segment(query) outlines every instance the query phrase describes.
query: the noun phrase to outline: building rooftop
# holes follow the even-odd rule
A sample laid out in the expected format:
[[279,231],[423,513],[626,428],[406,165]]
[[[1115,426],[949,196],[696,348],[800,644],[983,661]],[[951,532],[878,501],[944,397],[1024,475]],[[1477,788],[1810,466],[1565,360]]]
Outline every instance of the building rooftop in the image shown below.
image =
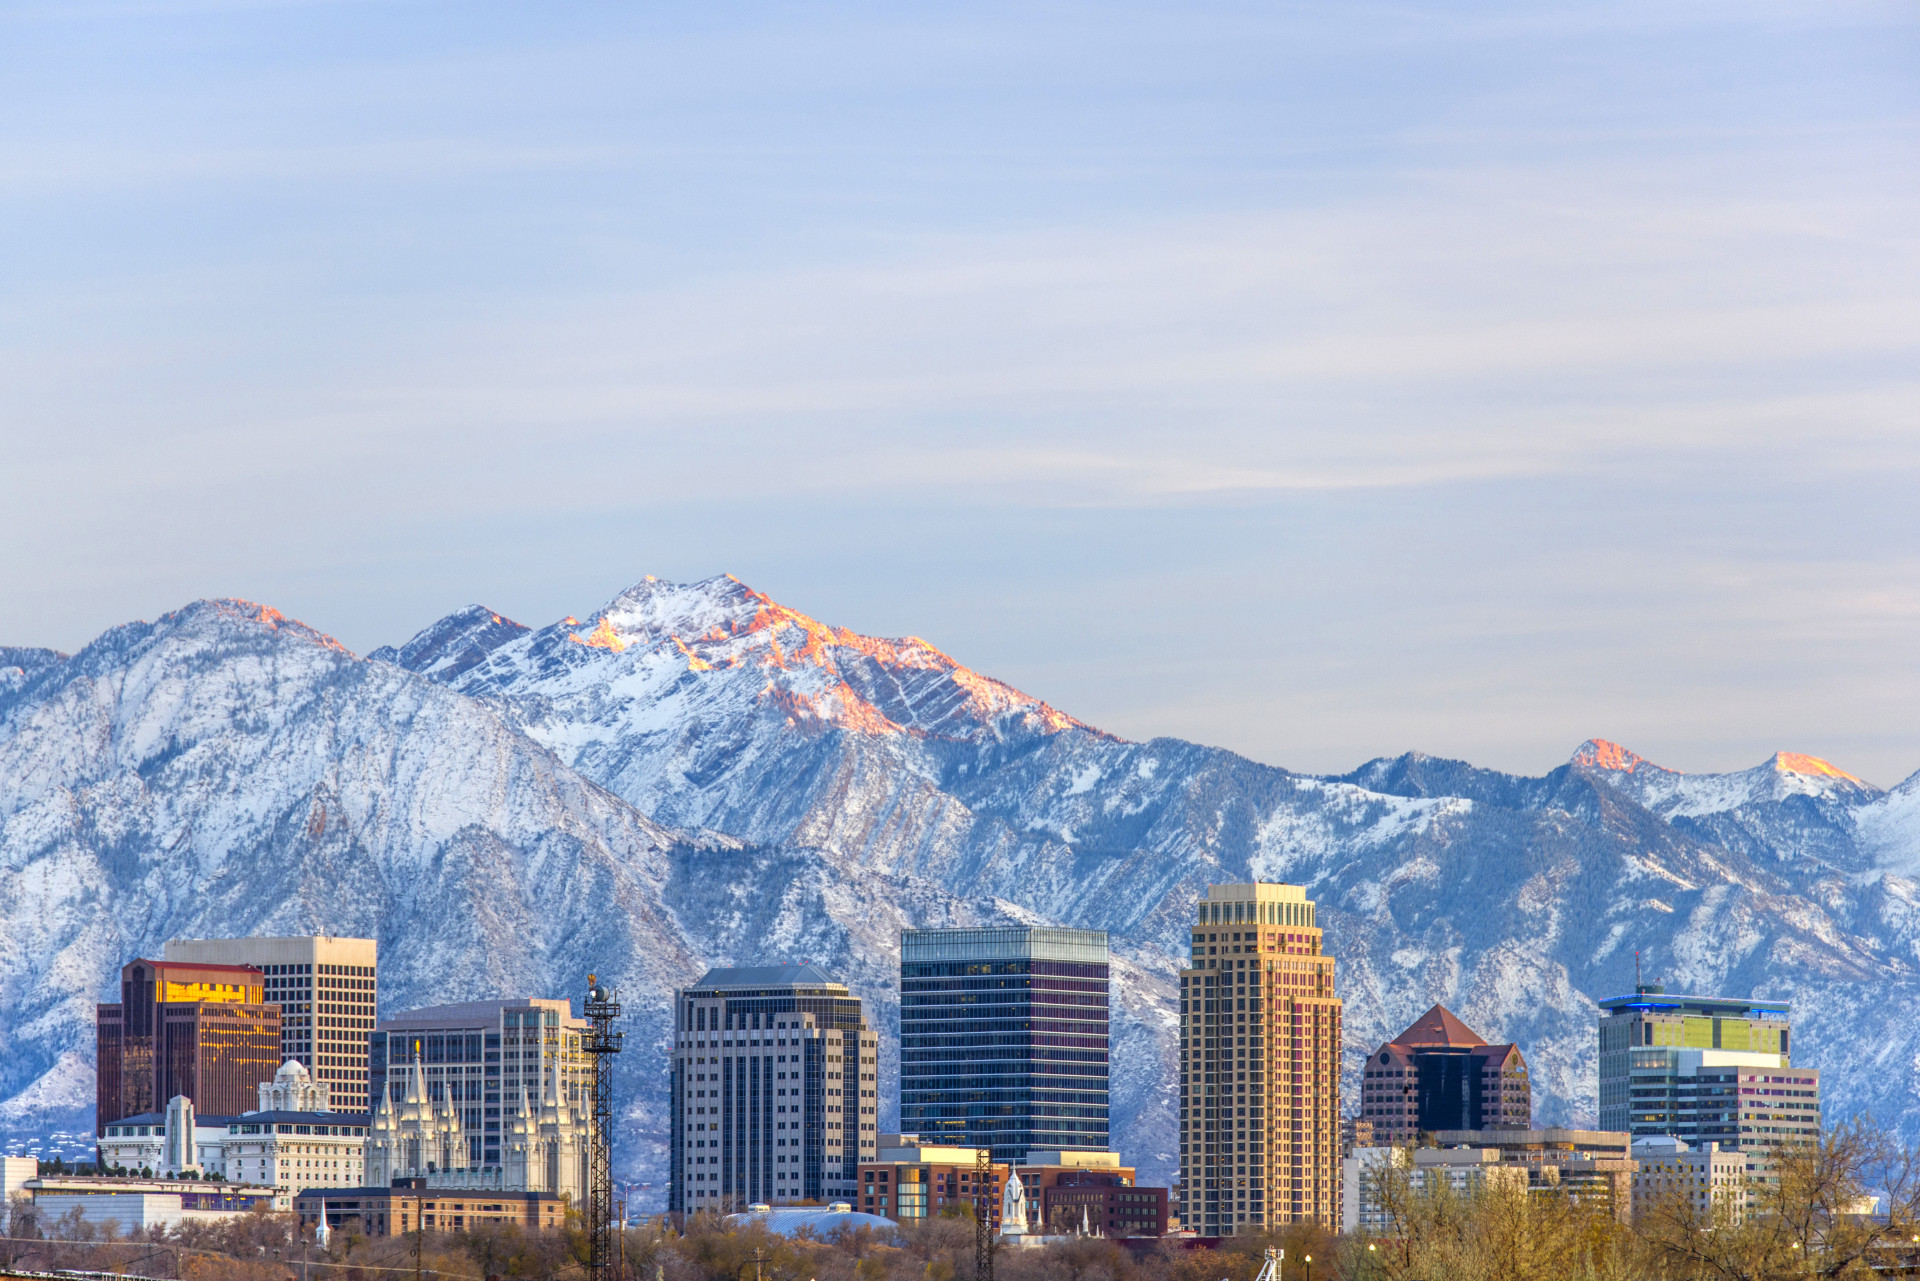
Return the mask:
[[1630,1137],[1626,1132],[1546,1128],[1523,1130],[1457,1130],[1436,1132],[1432,1137],[1439,1146],[1466,1146],[1520,1150],[1582,1152],[1597,1151],[1625,1155],[1629,1149]]
[[784,965],[717,968],[709,971],[699,980],[690,986],[689,990],[725,990],[800,987],[837,989],[837,993],[847,993],[846,985],[812,963]]
[[879,1233],[892,1234],[897,1233],[898,1225],[891,1220],[877,1215],[853,1211],[847,1202],[835,1202],[824,1206],[781,1207],[728,1215],[724,1221],[728,1227],[738,1227],[757,1222],[776,1234],[790,1236],[804,1228],[823,1238],[837,1230],[867,1227]]
[[184,960],[156,960],[141,957],[129,962],[123,969],[136,965],[145,965],[158,970],[167,970],[171,969],[216,972],[226,972],[264,977],[263,972],[255,966]]
[[1436,1004],[1399,1035],[1391,1039],[1388,1044],[1411,1048],[1433,1047],[1438,1046],[1468,1048],[1484,1046],[1488,1043],[1443,1006]]
[[996,926],[906,931],[902,932],[901,957],[903,963],[976,960],[1051,960],[1100,964],[1109,962],[1108,937],[1105,931],[1035,926]]
[[1688,1013],[1705,1016],[1747,1018],[1756,1017],[1785,1019],[1789,1011],[1789,1002],[1718,996],[1667,994],[1658,985],[1641,987],[1632,995],[1609,998],[1598,1002],[1600,1008],[1610,1014],[1637,1012]]
[[[166,1121],[165,1113],[149,1112],[127,1116],[104,1122],[108,1125],[164,1125]],[[239,1118],[230,1116],[203,1114],[195,1113],[195,1123],[197,1127],[210,1127],[226,1125]]]
[[424,1007],[399,1012],[379,1020],[377,1025],[384,1030],[403,1025],[439,1023],[449,1026],[461,1026],[495,1019],[504,1009],[557,1009],[563,1017],[584,1024],[585,1020],[575,1018],[571,1012],[571,1001],[565,998],[518,997]]
[[295,1123],[370,1126],[371,1113],[283,1111],[256,1111],[245,1113],[237,1117],[227,1118],[228,1122],[263,1123]]

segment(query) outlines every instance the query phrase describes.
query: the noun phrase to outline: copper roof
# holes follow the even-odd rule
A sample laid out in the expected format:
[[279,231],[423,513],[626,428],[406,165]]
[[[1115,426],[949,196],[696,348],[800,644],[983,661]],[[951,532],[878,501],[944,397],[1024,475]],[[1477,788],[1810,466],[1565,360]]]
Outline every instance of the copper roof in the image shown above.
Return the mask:
[[1411,1047],[1428,1046],[1476,1047],[1487,1045],[1484,1039],[1468,1027],[1442,1005],[1436,1004],[1389,1044]]

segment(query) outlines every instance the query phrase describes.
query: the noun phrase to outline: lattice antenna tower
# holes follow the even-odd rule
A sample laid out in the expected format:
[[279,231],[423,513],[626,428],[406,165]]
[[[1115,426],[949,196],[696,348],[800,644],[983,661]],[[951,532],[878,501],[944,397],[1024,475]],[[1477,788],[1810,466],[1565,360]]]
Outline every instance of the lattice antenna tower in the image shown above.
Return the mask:
[[611,1056],[621,1052],[624,1034],[611,1028],[621,1012],[617,991],[609,990],[591,973],[584,1014],[592,1027],[582,1048],[593,1057],[593,1130],[589,1162],[588,1214],[589,1240],[589,1275],[593,1281],[613,1281],[616,1272],[612,1167],[613,1104],[612,1099],[613,1070]]
[[992,1175],[991,1149],[987,1148],[976,1148],[975,1192],[978,1198],[975,1231],[975,1281],[993,1281],[994,1275],[992,1234],[990,1226],[994,1185]]

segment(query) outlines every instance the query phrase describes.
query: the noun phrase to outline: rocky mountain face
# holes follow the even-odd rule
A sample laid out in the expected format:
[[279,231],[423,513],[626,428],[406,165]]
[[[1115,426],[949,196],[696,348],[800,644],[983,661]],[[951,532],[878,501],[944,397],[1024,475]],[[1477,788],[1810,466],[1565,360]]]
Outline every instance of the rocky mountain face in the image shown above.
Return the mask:
[[[1303,776],[1181,740],[1123,741],[960,664],[919,638],[877,639],[824,625],[726,577],[686,586],[646,580],[586,618],[530,629],[476,605],[364,660],[261,606],[213,601],[109,632],[77,655],[0,649],[0,914],[0,1125],[24,1128],[91,1108],[91,1003],[112,992],[119,965],[173,937],[318,930],[380,939],[385,1009],[503,993],[575,993],[589,968],[616,976],[633,1015],[623,1071],[623,1174],[658,1182],[663,1167],[665,992],[711,965],[813,960],[846,976],[885,1033],[897,1030],[897,933],[905,926],[1023,921],[1108,929],[1116,952],[1113,1134],[1148,1176],[1175,1171],[1174,985],[1192,903],[1208,883],[1253,878],[1302,882],[1320,902],[1348,1011],[1350,1079],[1365,1053],[1438,1000],[1491,1040],[1519,1042],[1531,1063],[1542,1122],[1593,1123],[1595,1000],[1631,989],[1635,957],[1670,988],[1791,999],[1800,1061],[1824,1068],[1829,1116],[1865,1110],[1920,1132],[1915,876],[1920,873],[1920,775],[1884,793],[1823,762],[1787,753],[1738,775],[1683,775],[1596,740],[1543,778],[1517,777],[1414,754],[1375,760],[1340,778]],[[895,1114],[891,1044],[882,1071],[883,1119]]]

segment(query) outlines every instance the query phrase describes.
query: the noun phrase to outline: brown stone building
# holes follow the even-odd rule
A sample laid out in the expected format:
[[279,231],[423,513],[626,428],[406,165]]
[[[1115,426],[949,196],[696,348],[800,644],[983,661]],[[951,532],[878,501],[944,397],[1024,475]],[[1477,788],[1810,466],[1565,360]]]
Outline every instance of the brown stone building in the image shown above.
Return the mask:
[[281,1016],[279,1007],[263,1002],[263,974],[255,967],[137,960],[122,968],[121,1002],[97,1005],[96,1133],[123,1117],[164,1111],[172,1097],[187,1096],[198,1113],[232,1116],[256,1107],[260,1082],[271,1081],[281,1062]]
[[[1039,1189],[1036,1199],[1039,1205],[1038,1227],[1031,1229],[1049,1235],[1071,1235],[1082,1230],[1105,1237],[1159,1237],[1167,1231],[1168,1189],[1157,1187],[1140,1187],[1112,1170],[1075,1169],[1059,1171]],[[1028,1171],[1021,1169],[1024,1181]]]
[[1360,1121],[1371,1123],[1373,1144],[1385,1146],[1414,1142],[1421,1133],[1491,1129],[1526,1130],[1531,1126],[1531,1095],[1527,1067],[1517,1045],[1488,1043],[1442,1006],[1435,1005],[1410,1027],[1374,1052],[1364,1064]]
[[569,1204],[566,1197],[546,1192],[466,1191],[427,1188],[422,1179],[400,1179],[391,1187],[311,1189],[296,1195],[294,1207],[302,1227],[316,1227],[323,1214],[330,1229],[352,1228],[369,1237],[397,1236],[423,1228],[429,1232],[469,1231],[490,1223],[509,1223],[531,1229],[559,1229],[565,1226]]
[[1009,1168],[1006,1163],[993,1163],[983,1172],[977,1164],[980,1149],[920,1143],[915,1135],[881,1135],[878,1160],[863,1161],[859,1167],[859,1193],[853,1209],[899,1221],[915,1221],[938,1216],[944,1209],[965,1205],[986,1213],[990,1227],[999,1231],[1002,1199]]

